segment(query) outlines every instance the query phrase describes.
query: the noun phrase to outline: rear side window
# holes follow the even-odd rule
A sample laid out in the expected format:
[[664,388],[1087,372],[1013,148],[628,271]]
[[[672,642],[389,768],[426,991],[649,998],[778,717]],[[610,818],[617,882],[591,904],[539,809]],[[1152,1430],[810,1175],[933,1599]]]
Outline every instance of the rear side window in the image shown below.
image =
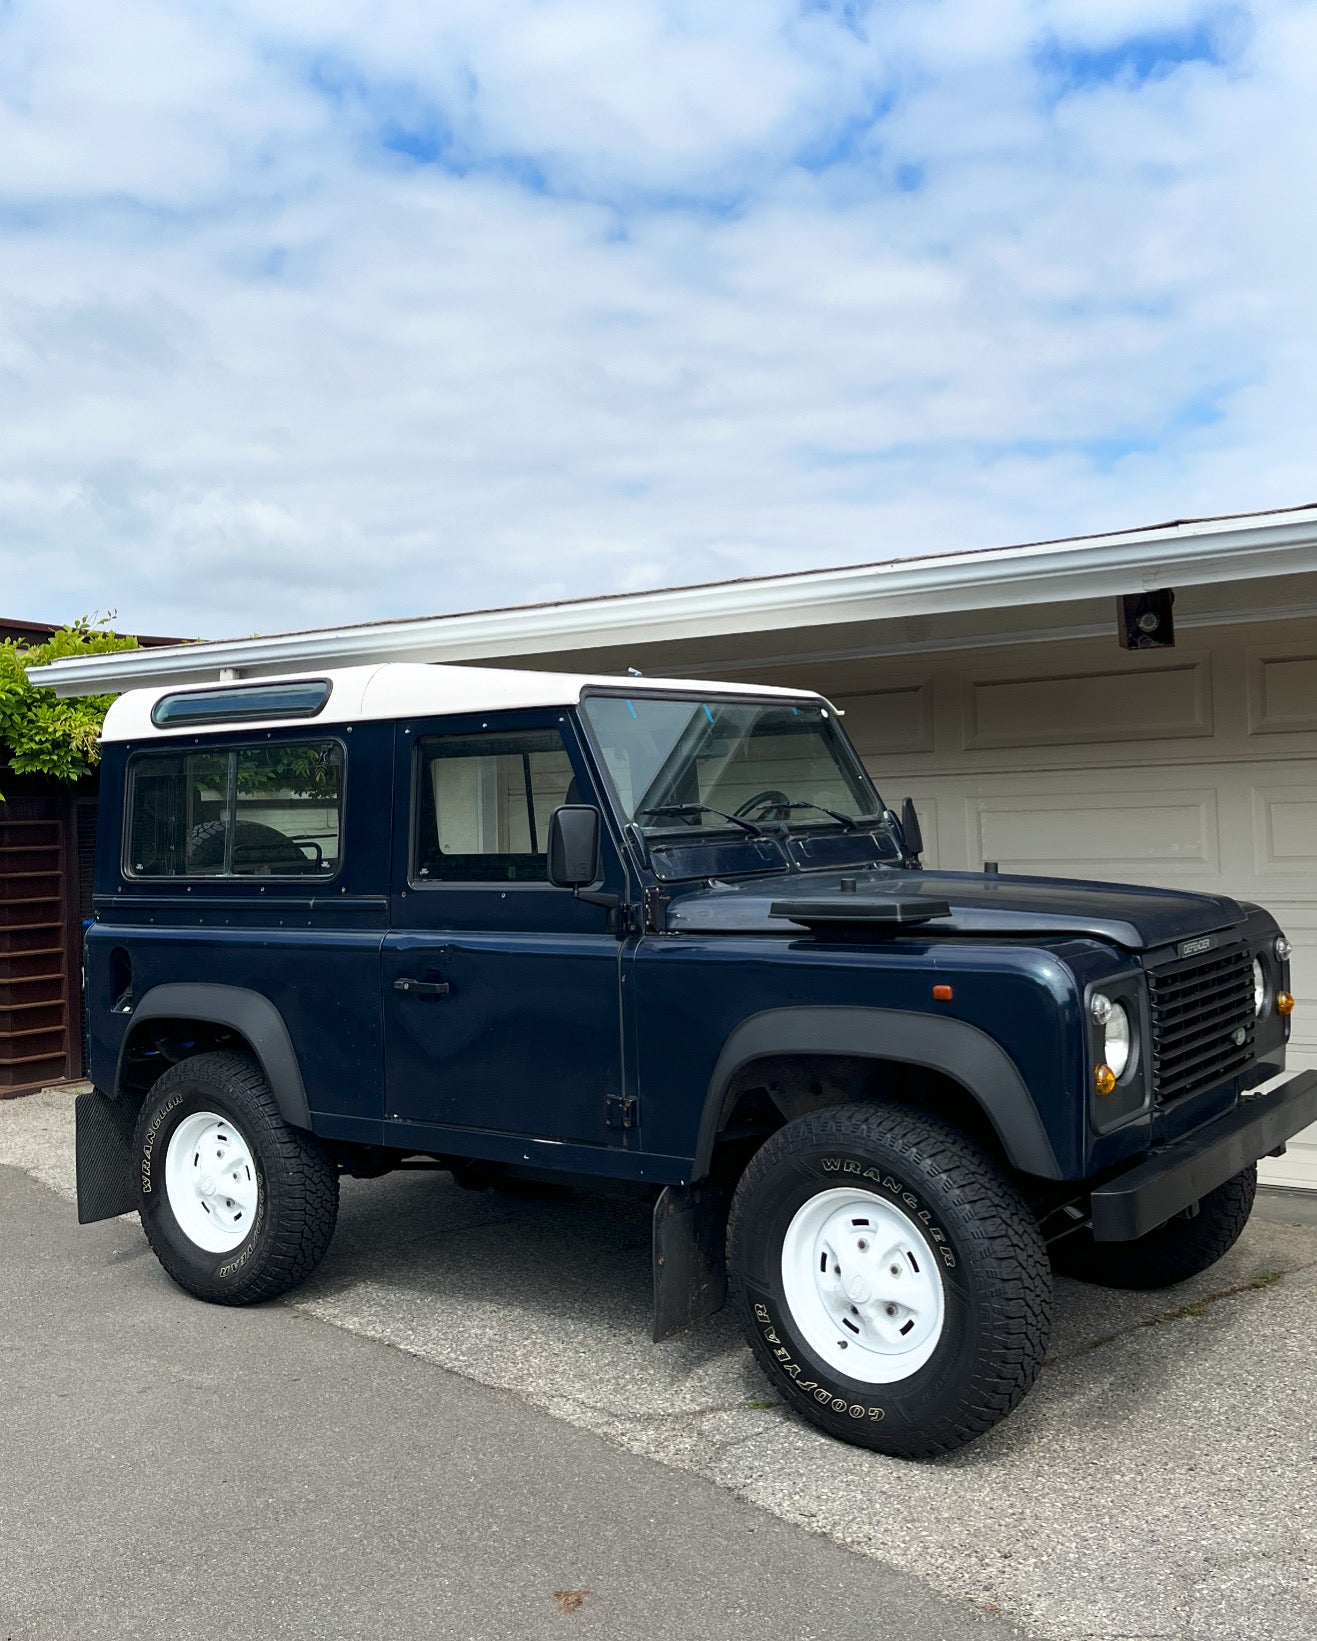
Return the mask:
[[536,730],[425,739],[417,749],[417,819],[413,881],[540,882],[547,880],[547,831],[551,812],[562,803],[579,801],[569,758],[557,730]]
[[152,878],[296,877],[329,878],[340,865],[344,753],[337,741],[217,751],[139,753],[130,767],[126,867],[130,876]]

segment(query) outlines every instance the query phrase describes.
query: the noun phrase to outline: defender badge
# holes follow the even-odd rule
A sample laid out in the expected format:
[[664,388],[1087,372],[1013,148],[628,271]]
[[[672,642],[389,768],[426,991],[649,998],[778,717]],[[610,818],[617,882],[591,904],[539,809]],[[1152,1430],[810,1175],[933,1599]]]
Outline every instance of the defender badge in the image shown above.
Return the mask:
[[1214,942],[1213,937],[1209,935],[1182,942],[1178,948],[1180,957],[1185,958],[1193,956],[1212,949]]

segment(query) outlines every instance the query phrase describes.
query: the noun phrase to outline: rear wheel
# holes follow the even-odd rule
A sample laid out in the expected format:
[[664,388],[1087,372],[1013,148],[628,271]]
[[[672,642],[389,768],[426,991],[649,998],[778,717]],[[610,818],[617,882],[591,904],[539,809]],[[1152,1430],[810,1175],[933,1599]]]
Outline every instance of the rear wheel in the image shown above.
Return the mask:
[[1175,1285],[1203,1272],[1224,1256],[1239,1238],[1249,1218],[1256,1194],[1256,1165],[1251,1165],[1202,1199],[1191,1217],[1179,1216],[1137,1240],[1113,1243],[1095,1241],[1086,1229],[1056,1243],[1052,1255],[1056,1271],[1092,1284],[1131,1290],[1153,1290]]
[[249,1304],[286,1292],[310,1274],[327,1248],[337,1218],[338,1173],[317,1139],[284,1123],[265,1077],[250,1059],[231,1053],[208,1053],[183,1061],[161,1076],[144,1102],[135,1131],[141,1223],[155,1253],[172,1280],[197,1297],[221,1304]]
[[756,1153],[737,1187],[729,1223],[730,1289],[752,1350],[772,1383],[796,1411],[835,1437],[896,1456],[923,1457],[954,1450],[1005,1418],[1029,1389],[1041,1366],[1050,1330],[1050,1270],[1037,1224],[1012,1184],[968,1138],[948,1123],[899,1107],[857,1105],[830,1109],[787,1124]]

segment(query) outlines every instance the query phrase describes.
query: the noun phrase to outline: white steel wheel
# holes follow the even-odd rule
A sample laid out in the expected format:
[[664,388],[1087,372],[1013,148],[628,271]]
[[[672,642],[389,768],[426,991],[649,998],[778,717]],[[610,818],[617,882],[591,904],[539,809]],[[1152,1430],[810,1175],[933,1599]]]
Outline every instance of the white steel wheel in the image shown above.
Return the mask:
[[211,1254],[231,1253],[245,1240],[255,1222],[259,1190],[256,1166],[249,1143],[239,1127],[229,1119],[213,1111],[197,1111],[184,1118],[170,1136],[165,1161],[165,1189],[169,1207],[180,1230],[194,1245]]
[[908,1378],[932,1359],[945,1324],[945,1293],[935,1254],[916,1222],[889,1201],[861,1188],[834,1188],[812,1196],[796,1211],[783,1240],[781,1267],[784,1297],[794,1323],[810,1347],[829,1367],[851,1379],[872,1384],[891,1384]]

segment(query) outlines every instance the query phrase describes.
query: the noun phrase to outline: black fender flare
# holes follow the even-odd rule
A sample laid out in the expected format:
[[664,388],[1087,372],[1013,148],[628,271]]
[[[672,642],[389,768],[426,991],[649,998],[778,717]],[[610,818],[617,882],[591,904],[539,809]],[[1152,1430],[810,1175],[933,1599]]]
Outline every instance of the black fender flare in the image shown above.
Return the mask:
[[985,1031],[963,1021],[891,1009],[823,1005],[772,1009],[747,1018],[727,1038],[711,1077],[700,1121],[692,1177],[697,1181],[708,1176],[727,1091],[736,1072],[752,1060],[774,1055],[808,1053],[884,1059],[944,1073],[965,1089],[989,1119],[1013,1168],[1053,1181],[1062,1177],[1056,1155],[1034,1101],[1016,1064]]
[[114,1093],[122,1089],[125,1054],[136,1026],[154,1019],[195,1020],[226,1027],[245,1037],[261,1065],[282,1116],[290,1126],[308,1130],[312,1127],[308,1101],[297,1056],[287,1026],[275,1005],[265,995],[243,988],[207,983],[164,983],[149,990],[133,1011],[120,1045]]

